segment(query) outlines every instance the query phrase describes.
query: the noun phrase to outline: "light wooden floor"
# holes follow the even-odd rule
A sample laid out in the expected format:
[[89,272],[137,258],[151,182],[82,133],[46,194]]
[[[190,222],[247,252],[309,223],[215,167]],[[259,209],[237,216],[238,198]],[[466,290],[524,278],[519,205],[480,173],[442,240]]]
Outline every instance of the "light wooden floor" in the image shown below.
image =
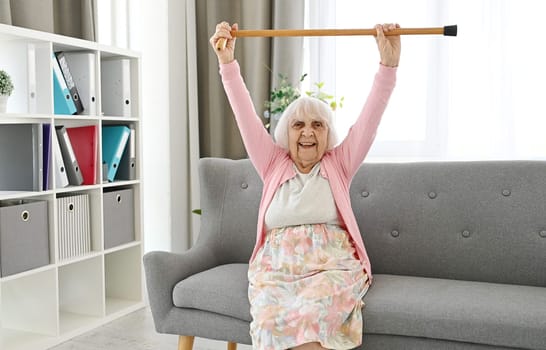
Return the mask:
[[[155,330],[149,308],[144,308],[96,329],[50,349],[53,350],[95,350],[97,349],[106,350],[177,350],[178,337],[173,335],[158,334]],[[194,345],[194,350],[225,350],[228,343],[196,338]],[[238,344],[238,350],[251,350],[251,346]]]

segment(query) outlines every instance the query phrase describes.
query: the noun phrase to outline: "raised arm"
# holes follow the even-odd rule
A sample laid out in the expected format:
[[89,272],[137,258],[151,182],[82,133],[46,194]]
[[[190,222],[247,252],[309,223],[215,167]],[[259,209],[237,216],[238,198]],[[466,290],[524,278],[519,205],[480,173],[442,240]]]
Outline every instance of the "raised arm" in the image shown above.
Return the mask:
[[[231,106],[248,155],[262,179],[268,167],[272,162],[273,157],[280,152],[280,148],[273,141],[256,112],[253,102],[241,75],[239,65],[234,56],[235,45],[236,39],[230,35],[230,30],[239,28],[235,23],[232,27],[226,22],[222,22],[216,26],[216,31],[209,41],[218,58],[222,80],[229,102]],[[228,40],[225,48],[218,49],[216,43],[222,39]]]
[[351,127],[347,136],[339,146],[334,149],[337,154],[337,159],[341,162],[340,166],[346,171],[348,177],[351,178],[365,158],[375,138],[376,133],[386,106],[394,88],[396,80],[396,71],[400,60],[401,46],[400,36],[386,36],[385,33],[396,28],[401,28],[398,24],[375,25],[377,35],[375,37],[380,55],[380,65],[370,92],[361,112],[355,124]]

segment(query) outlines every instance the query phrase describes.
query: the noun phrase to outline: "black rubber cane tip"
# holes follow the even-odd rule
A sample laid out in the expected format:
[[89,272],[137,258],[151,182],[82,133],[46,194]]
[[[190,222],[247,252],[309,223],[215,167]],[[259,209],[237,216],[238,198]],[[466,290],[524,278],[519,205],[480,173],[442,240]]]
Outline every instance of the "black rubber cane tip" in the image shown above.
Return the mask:
[[457,36],[457,25],[452,25],[448,26],[445,26],[444,29],[444,36]]

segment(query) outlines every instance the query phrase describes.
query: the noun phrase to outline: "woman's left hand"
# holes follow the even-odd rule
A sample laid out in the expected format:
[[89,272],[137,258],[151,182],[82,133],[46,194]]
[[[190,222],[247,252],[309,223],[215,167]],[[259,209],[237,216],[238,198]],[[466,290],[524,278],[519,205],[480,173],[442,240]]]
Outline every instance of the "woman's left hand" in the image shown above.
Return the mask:
[[384,25],[377,24],[375,27],[377,33],[375,37],[378,47],[380,53],[381,63],[386,66],[393,67],[397,67],[399,63],[401,50],[401,44],[400,35],[384,35],[388,32],[400,27],[400,25],[391,23],[389,24],[382,24]]

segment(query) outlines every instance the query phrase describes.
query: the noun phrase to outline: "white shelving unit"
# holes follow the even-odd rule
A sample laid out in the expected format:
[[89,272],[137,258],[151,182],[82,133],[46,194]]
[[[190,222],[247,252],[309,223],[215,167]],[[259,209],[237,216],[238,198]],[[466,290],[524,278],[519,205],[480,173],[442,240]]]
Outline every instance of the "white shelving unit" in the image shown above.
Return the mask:
[[[144,306],[142,259],[143,250],[142,227],[141,131],[140,64],[140,54],[129,50],[106,46],[93,42],[23,28],[0,24],[0,69],[6,70],[11,76],[16,89],[8,102],[8,112],[0,115],[0,128],[6,124],[40,124],[63,125],[70,127],[96,125],[98,132],[98,146],[97,183],[93,185],[71,186],[40,191],[0,191],[0,204],[15,200],[41,200],[47,202],[48,212],[50,262],[45,266],[0,278],[0,350],[30,349],[46,349],[138,309]],[[51,54],[58,51],[82,51],[95,53],[95,80],[97,96],[97,115],[84,114],[80,115],[53,115],[53,88]],[[87,254],[66,260],[59,259],[59,224],[57,220],[57,199],[61,196],[85,194],[89,196],[91,238],[91,251]],[[121,124],[134,127],[136,136],[136,180],[102,182],[101,137],[101,126]],[[134,241],[108,249],[104,249],[104,225],[103,196],[106,190],[132,189],[134,196]],[[131,94],[131,116],[104,115],[101,107],[101,63],[111,58],[121,58],[130,60]]]

